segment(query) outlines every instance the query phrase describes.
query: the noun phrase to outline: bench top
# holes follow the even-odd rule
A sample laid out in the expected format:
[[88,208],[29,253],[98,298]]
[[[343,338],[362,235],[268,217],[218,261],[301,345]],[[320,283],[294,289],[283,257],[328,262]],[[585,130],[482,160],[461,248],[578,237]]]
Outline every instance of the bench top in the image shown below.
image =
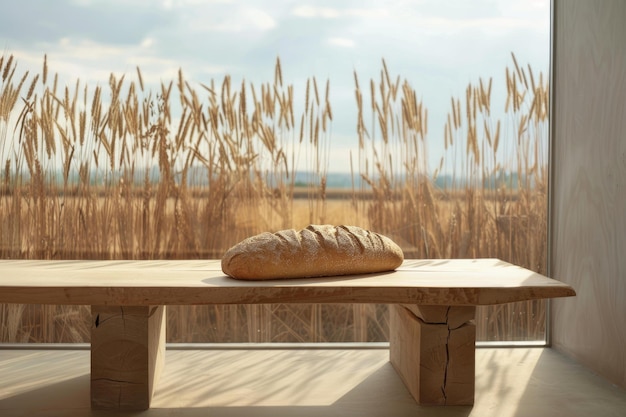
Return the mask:
[[224,276],[219,260],[162,261],[59,261],[0,260],[0,303],[104,305],[172,305],[293,303],[364,303],[442,305],[490,305],[534,299],[574,296],[575,292],[570,286],[542,275],[497,259],[456,259],[452,260],[406,260],[396,271],[374,274],[286,280],[254,281],[240,281]]

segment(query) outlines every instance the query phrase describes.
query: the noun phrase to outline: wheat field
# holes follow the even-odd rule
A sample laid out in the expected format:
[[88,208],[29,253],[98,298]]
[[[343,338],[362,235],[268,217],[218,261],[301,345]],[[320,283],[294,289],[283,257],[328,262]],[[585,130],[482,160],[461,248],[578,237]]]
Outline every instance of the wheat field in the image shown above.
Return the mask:
[[[106,87],[84,85],[77,78],[72,86],[60,86],[57,74],[49,74],[46,57],[38,74],[21,73],[13,55],[0,55],[0,155],[3,159],[0,177],[0,259],[215,259],[236,242],[262,231],[304,227],[310,223],[353,224],[391,236],[403,249],[407,258],[464,258],[495,257],[544,273],[546,268],[548,86],[542,75],[520,66],[512,54],[512,66],[505,69],[506,99],[505,109],[491,109],[492,78],[468,85],[464,98],[452,97],[443,139],[446,150],[436,173],[427,172],[428,112],[408,80],[392,76],[383,60],[379,79],[362,88],[356,71],[354,75],[357,116],[354,148],[349,161],[354,181],[351,191],[327,188],[333,112],[329,97],[330,81],[319,84],[314,77],[307,80],[304,97],[295,98],[293,85],[284,85],[280,59],[276,63],[273,81],[261,85],[235,84],[228,75],[219,82],[191,83],[180,70],[177,78],[152,89],[144,85],[141,70],[122,76],[111,74]],[[387,340],[387,307],[383,305],[262,305],[173,307],[168,310],[168,342],[362,342]],[[80,342],[89,341],[89,306],[32,306],[0,304],[0,342]],[[539,340],[545,335],[545,303],[529,302],[478,309],[478,340]],[[306,185],[296,184],[295,175],[303,158],[310,173]],[[296,115],[294,103],[304,103],[302,112]]]

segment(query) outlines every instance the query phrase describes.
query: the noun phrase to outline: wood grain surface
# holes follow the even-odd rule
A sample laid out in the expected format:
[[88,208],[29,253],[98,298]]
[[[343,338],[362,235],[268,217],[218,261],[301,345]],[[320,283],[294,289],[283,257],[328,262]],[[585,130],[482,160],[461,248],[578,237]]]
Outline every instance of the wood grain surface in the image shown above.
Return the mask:
[[0,303],[105,305],[134,305],[254,304],[273,303],[393,303],[444,305],[489,305],[533,299],[574,296],[574,291],[567,285],[520,267],[495,259],[478,259],[474,260],[407,260],[396,271],[384,273],[292,280],[240,281],[227,277],[221,272],[219,260],[195,261],[0,261]]
[[438,313],[430,315],[436,322],[430,322],[417,316],[407,306],[393,305],[390,309],[390,361],[414,398],[420,405],[470,405],[474,404],[475,386],[475,307],[446,307],[445,317],[440,317]]
[[165,306],[129,306],[125,307],[103,306],[92,306],[91,351],[91,401],[93,409],[126,410],[144,410],[149,407],[155,387],[164,364],[165,344]]
[[568,300],[557,300],[553,305],[553,345],[615,383],[626,389],[626,253],[626,24],[626,2],[619,0],[590,1],[580,0],[555,0],[553,38],[553,136],[552,155],[551,238],[550,275],[566,282],[576,289],[578,297]]

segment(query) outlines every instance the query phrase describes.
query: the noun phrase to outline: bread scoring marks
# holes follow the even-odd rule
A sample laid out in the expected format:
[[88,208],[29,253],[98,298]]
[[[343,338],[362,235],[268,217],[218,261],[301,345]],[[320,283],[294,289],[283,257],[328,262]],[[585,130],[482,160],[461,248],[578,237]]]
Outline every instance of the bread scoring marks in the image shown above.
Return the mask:
[[222,270],[232,278],[256,279],[290,278],[360,274],[393,270],[402,263],[403,257],[402,250],[388,238],[355,226],[311,225],[299,231],[292,229],[279,231],[275,233],[266,232],[246,239],[228,250],[222,258]]
[[[359,253],[364,253],[366,248],[364,244],[361,240],[357,235],[358,231],[353,227],[343,225],[338,227],[337,228],[337,232],[343,231],[346,233],[341,233],[350,241],[352,246],[359,249],[358,250]],[[358,230],[363,230],[359,228]]]
[[294,252],[299,250],[302,246],[302,240],[300,235],[295,230],[291,229],[277,232],[273,234],[267,233],[268,237],[268,240],[273,242],[274,240],[273,236],[278,237],[282,249],[288,252]]
[[351,256],[355,256],[361,254],[365,251],[365,247],[357,234],[359,230],[364,230],[359,228],[350,228],[346,226],[318,225],[310,225],[302,232],[308,231],[313,233],[316,241],[321,249],[335,253],[344,253]]
[[306,229],[302,230],[302,236],[308,232],[312,233],[315,241],[319,247],[325,250],[334,251],[339,251],[340,245],[337,239],[335,227],[330,225],[309,225]]

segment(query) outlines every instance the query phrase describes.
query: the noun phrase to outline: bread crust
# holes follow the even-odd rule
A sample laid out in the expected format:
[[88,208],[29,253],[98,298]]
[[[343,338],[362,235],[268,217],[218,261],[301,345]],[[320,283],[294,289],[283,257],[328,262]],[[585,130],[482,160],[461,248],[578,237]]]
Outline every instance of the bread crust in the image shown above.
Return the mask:
[[362,274],[394,270],[404,261],[402,249],[388,237],[354,226],[310,225],[304,229],[297,231],[293,229],[279,231],[275,233],[265,232],[245,239],[228,250],[222,258],[221,265],[224,273],[236,279],[253,280],[296,278]]

